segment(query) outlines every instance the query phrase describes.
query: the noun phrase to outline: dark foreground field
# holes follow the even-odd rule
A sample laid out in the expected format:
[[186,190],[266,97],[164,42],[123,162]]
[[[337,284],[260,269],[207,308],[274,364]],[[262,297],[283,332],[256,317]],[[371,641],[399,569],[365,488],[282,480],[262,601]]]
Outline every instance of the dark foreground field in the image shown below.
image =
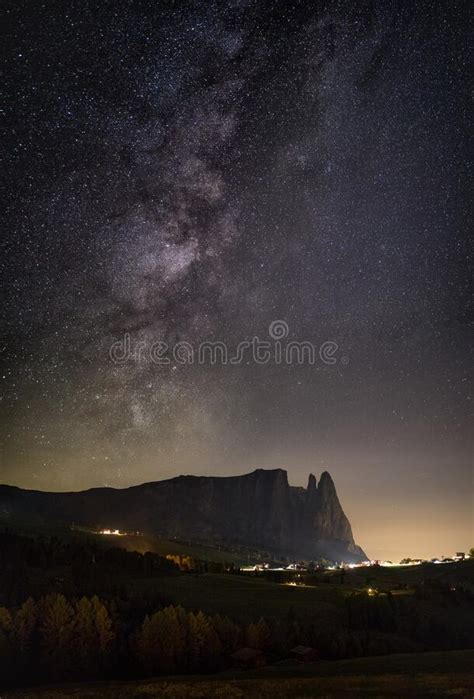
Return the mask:
[[[218,551],[221,560],[214,560],[215,548],[170,541],[100,537],[82,532],[15,532],[9,527],[0,532],[0,699],[7,697],[106,697],[227,697],[474,697],[474,560],[438,565],[429,563],[409,568],[370,567],[350,570],[278,571],[244,575],[224,557],[235,552]],[[236,670],[234,653],[250,649],[265,665],[260,669]],[[321,660],[313,664],[296,665],[295,646],[306,646]]]
[[213,699],[262,698],[275,699],[307,697],[348,697],[356,699],[370,697],[452,697],[471,698],[474,694],[474,650],[414,654],[401,654],[382,657],[373,657],[331,662],[322,662],[309,666],[269,666],[257,672],[228,672],[212,676],[172,677],[129,682],[118,682],[70,685],[5,692],[2,696],[20,699],[65,699],[78,696],[82,699],[116,699],[156,697],[175,699]]

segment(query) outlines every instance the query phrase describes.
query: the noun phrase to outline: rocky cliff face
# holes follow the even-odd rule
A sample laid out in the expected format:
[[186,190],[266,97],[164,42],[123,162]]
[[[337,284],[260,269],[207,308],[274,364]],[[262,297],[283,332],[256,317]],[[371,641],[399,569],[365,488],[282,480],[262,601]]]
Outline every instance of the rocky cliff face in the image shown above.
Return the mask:
[[23,490],[9,486],[0,486],[0,520],[7,521],[53,522],[69,525],[73,523],[96,528],[109,527],[218,543],[264,549],[277,554],[310,559],[324,558],[340,561],[356,561],[365,558],[365,554],[354,542],[350,525],[340,505],[333,481],[327,472],[323,473],[318,485],[314,476],[310,474],[307,489],[291,487],[288,483],[287,472],[281,469],[269,470],[259,469],[246,475],[233,477],[207,477],[183,476],[120,490],[101,488],[72,493],[50,493]]

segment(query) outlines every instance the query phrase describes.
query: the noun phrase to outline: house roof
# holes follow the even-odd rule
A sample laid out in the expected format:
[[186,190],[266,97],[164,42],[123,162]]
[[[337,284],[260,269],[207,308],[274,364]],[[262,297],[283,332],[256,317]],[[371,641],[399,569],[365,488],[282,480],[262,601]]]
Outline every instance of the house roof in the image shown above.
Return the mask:
[[254,659],[256,657],[262,655],[262,651],[252,648],[248,647],[244,647],[234,652],[231,657],[236,660],[242,660],[242,661]]
[[303,655],[310,653],[318,652],[314,648],[300,645],[296,646],[296,647],[292,648],[290,652],[294,654]]

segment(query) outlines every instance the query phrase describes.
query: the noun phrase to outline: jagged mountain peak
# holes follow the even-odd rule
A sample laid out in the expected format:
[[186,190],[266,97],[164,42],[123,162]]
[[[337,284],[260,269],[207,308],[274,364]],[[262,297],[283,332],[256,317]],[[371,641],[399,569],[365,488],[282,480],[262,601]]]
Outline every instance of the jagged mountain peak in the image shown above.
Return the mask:
[[322,471],[319,483],[319,487],[323,486],[325,487],[330,485],[335,488],[334,483],[332,477],[328,471]]
[[308,482],[307,489],[308,494],[316,493],[317,487],[317,482],[315,476],[311,473],[310,473],[308,478]]

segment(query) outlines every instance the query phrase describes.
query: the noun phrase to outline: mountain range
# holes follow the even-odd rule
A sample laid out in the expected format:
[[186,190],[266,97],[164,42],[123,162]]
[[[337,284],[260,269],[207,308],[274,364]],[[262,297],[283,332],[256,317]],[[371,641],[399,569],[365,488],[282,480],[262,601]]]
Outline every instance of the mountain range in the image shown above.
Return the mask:
[[226,477],[182,476],[120,489],[104,487],[76,492],[47,492],[21,489],[14,486],[0,485],[0,520],[7,524],[20,521],[32,524],[76,525],[98,529],[109,528],[211,543],[229,547],[236,546],[268,551],[276,555],[313,560],[323,558],[334,561],[356,562],[366,558],[365,552],[354,542],[350,523],[340,504],[332,478],[328,472],[323,472],[318,483],[311,473],[306,488],[289,486],[287,471],[258,469],[245,475]]

